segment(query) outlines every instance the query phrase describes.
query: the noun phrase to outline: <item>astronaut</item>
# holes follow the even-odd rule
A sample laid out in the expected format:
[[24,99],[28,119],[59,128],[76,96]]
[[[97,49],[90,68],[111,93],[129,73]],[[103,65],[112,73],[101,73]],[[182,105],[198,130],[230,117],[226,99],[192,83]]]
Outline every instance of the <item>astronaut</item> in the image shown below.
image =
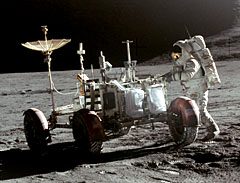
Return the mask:
[[[215,82],[219,83],[220,81],[214,62],[211,56],[209,51],[206,47],[204,40],[202,36],[196,36],[190,39],[176,42],[173,46],[173,50],[171,54],[173,61],[173,69],[169,72],[163,75],[167,82],[176,81],[180,81],[180,83],[183,87],[183,91],[187,94],[185,95],[190,98],[196,102],[198,106],[200,111],[200,115],[201,123],[205,125],[207,130],[207,135],[201,140],[205,141],[209,141],[219,135],[220,131],[218,126],[212,117],[207,110],[208,97],[209,89],[210,85]],[[208,65],[210,67],[214,66],[215,68],[208,68],[206,62],[212,63]],[[213,70],[215,69],[215,73],[208,73],[208,70]],[[208,74],[208,76],[205,75]]]

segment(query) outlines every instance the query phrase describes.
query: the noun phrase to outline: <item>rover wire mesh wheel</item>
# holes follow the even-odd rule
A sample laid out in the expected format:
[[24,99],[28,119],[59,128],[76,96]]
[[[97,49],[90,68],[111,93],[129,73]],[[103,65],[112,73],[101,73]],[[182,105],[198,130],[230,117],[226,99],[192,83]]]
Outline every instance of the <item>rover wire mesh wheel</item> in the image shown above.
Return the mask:
[[168,122],[169,128],[170,133],[176,144],[183,146],[184,146],[188,145],[192,143],[196,140],[198,132],[198,127],[187,127],[183,126],[183,122],[181,118],[179,119],[175,119],[177,118],[173,119],[172,119]]
[[50,138],[50,134],[48,130],[44,130],[41,122],[35,112],[31,110],[28,110],[24,112],[24,131],[27,142],[30,149],[36,152],[38,152],[40,153],[45,150],[47,146],[48,140]]
[[192,100],[186,97],[179,97],[172,101],[168,110],[168,118],[169,118],[168,122],[170,133],[175,142],[179,145],[184,146],[188,145],[192,143],[196,140],[198,134],[199,122],[199,110],[195,102]]
[[99,140],[92,140],[90,136],[88,131],[86,119],[89,114],[87,112],[90,110],[86,109],[82,109],[74,113],[72,124],[73,136],[75,140],[77,146],[81,148],[84,152],[89,153],[92,155],[97,155],[101,152],[102,146],[103,141]]

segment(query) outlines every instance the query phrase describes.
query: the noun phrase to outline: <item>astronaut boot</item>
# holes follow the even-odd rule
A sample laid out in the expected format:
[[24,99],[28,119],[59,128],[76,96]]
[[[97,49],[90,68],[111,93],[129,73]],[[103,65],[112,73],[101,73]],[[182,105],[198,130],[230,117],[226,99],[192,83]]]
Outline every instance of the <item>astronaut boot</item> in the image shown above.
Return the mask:
[[217,124],[216,123],[212,124],[213,125],[207,127],[207,135],[201,140],[205,142],[210,141],[217,137],[220,133],[220,130]]

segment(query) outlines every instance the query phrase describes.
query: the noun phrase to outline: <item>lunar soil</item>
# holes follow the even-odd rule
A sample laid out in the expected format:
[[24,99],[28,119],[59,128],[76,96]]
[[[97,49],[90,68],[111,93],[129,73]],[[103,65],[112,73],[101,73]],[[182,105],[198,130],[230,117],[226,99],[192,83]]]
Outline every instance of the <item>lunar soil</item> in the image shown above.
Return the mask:
[[[218,123],[221,130],[220,136],[209,143],[205,143],[200,140],[205,134],[205,127],[201,125],[196,142],[183,148],[178,148],[173,141],[168,130],[167,124],[159,122],[155,123],[153,128],[151,124],[131,128],[130,132],[126,135],[109,141],[104,142],[102,153],[96,157],[91,157],[83,153],[83,151],[75,146],[71,129],[56,129],[51,132],[53,142],[48,145],[47,152],[41,155],[37,155],[30,151],[25,138],[23,126],[23,112],[29,108],[34,107],[40,109],[48,119],[50,113],[51,105],[48,85],[49,87],[47,72],[37,73],[26,73],[0,74],[0,99],[0,180],[7,182],[99,182],[162,182],[166,183],[171,182],[240,182],[239,174],[240,168],[240,125],[239,121],[240,117],[240,88],[239,84],[240,78],[240,61],[222,61],[216,63],[218,68],[222,83],[220,87],[210,91],[208,110],[213,117]],[[69,71],[53,72],[53,79],[56,87],[62,92],[73,92],[73,95],[61,95],[54,93],[57,106],[70,104],[76,90],[76,85],[77,81],[76,76],[79,71]],[[138,67],[137,74],[162,74],[169,70],[171,66],[170,64],[163,64],[155,66],[142,66]],[[172,82],[168,87],[168,102],[182,95],[181,87],[178,82]],[[99,76],[99,71],[95,70],[95,77]]]

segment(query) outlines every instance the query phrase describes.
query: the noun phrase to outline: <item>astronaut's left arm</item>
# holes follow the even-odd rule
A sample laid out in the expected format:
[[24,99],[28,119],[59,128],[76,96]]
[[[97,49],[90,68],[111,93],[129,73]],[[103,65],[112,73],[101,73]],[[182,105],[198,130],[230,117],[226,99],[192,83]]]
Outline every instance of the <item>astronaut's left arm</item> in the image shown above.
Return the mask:
[[182,71],[173,72],[172,75],[172,80],[175,81],[181,80],[186,81],[192,79],[199,70],[201,67],[197,60],[193,59],[191,59],[186,62],[186,64],[185,69]]

